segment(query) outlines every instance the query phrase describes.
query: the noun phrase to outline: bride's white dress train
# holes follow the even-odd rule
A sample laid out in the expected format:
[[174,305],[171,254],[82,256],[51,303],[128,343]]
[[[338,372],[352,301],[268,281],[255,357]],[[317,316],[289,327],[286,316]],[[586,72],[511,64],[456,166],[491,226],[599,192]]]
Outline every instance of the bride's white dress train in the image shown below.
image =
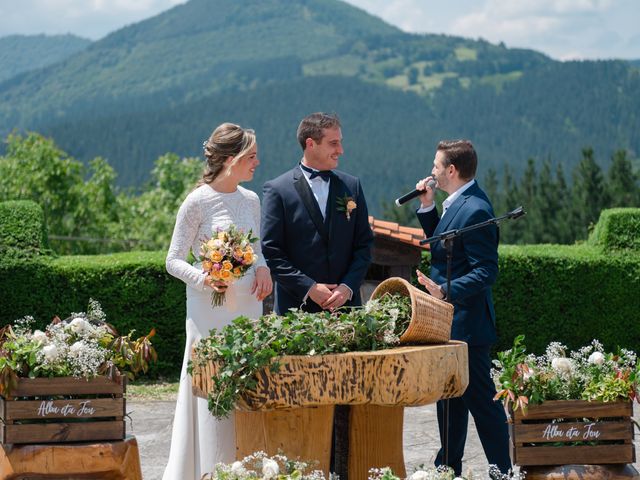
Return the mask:
[[225,228],[232,224],[245,231],[251,230],[259,237],[260,213],[259,199],[255,193],[240,187],[233,193],[219,193],[206,184],[194,190],[185,200],[179,210],[167,259],[167,271],[187,283],[186,342],[172,432],[171,447],[167,466],[162,480],[199,480],[203,474],[213,471],[215,464],[219,462],[231,462],[235,460],[235,433],[233,412],[227,419],[217,420],[209,412],[206,400],[192,395],[191,379],[186,370],[193,344],[214,328],[220,329],[240,315],[256,318],[262,314],[262,303],[249,293],[255,277],[255,267],[265,265],[258,240],[253,246],[259,257],[258,262],[245,276],[231,286],[226,295],[233,298],[220,307],[211,307],[211,290],[204,286],[204,275],[198,264],[190,265],[186,261],[189,250],[197,257],[199,246],[203,240],[211,237],[212,229]]

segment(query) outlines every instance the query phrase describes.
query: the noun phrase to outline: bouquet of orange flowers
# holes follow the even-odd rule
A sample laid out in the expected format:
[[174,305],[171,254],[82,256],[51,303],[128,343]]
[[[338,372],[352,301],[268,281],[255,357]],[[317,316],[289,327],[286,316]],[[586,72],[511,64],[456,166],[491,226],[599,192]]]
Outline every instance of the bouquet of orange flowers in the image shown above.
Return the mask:
[[[199,259],[202,263],[203,271],[211,275],[214,280],[223,282],[228,285],[241,278],[246,272],[257,260],[257,256],[250,245],[258,239],[252,235],[251,229],[246,234],[231,224],[226,230],[216,229],[211,238],[203,242],[200,248],[200,255]],[[225,300],[225,292],[214,292],[212,294],[212,306],[222,306]]]

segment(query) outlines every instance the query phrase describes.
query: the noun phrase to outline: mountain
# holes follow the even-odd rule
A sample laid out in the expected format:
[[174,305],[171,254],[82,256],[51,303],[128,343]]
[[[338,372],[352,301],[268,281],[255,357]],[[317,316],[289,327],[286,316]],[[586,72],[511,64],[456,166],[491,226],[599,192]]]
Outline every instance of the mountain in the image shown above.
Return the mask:
[[38,69],[53,64],[86,48],[92,41],[73,35],[68,34],[51,36],[43,35],[33,35],[29,36],[15,35],[0,37],[0,83],[7,79],[24,72]]
[[549,158],[570,170],[580,159],[581,147],[592,146],[600,163],[606,162],[615,149],[627,148],[634,157],[640,152],[640,71],[623,61],[557,62],[539,53],[452,36],[407,34],[352,6],[337,0],[244,0],[192,0],[152,18],[117,31],[60,62],[0,83],[0,136],[15,128],[34,130],[53,136],[62,148],[81,160],[103,155],[116,167],[121,185],[138,185],[146,179],[154,159],[168,150],[186,156],[201,155],[201,143],[218,123],[232,121],[257,129],[262,164],[251,187],[260,193],[262,182],[295,164],[301,155],[295,139],[296,125],[305,114],[318,110],[338,112],[342,118],[346,152],[340,167],[361,177],[374,215],[380,212],[380,204],[413,187],[416,179],[430,171],[435,146],[441,138],[470,138],[478,147],[482,174],[490,167],[500,171],[508,164],[512,174],[522,172],[529,157]]

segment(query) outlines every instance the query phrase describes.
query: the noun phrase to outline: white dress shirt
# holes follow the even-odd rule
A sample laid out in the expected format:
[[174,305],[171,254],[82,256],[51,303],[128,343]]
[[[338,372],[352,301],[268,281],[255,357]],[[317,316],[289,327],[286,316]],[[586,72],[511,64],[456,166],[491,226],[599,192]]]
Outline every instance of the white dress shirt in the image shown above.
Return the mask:
[[307,171],[301,168],[300,168],[305,177],[306,180],[309,185],[321,211],[323,218],[327,217],[326,216],[326,208],[329,192],[330,185],[330,181],[326,181],[318,176],[312,179],[310,179],[311,174]]
[[[460,195],[475,183],[475,179],[473,179],[463,185],[458,189],[447,197],[442,204],[443,210],[442,214],[440,218],[443,218],[447,210]],[[425,213],[429,212],[435,208],[435,201],[431,206],[418,209],[416,213]]]

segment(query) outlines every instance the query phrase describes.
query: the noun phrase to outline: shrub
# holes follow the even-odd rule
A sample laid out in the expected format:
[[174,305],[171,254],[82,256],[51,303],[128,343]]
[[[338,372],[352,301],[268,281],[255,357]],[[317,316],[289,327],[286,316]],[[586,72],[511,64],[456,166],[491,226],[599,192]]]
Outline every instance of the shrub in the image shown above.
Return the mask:
[[48,248],[47,236],[42,208],[34,202],[26,200],[0,202],[0,257],[26,257],[39,254]]
[[601,212],[599,220],[588,240],[588,243],[594,246],[599,247],[603,250],[631,250],[640,251],[640,208],[618,208],[614,209],[608,209]]

